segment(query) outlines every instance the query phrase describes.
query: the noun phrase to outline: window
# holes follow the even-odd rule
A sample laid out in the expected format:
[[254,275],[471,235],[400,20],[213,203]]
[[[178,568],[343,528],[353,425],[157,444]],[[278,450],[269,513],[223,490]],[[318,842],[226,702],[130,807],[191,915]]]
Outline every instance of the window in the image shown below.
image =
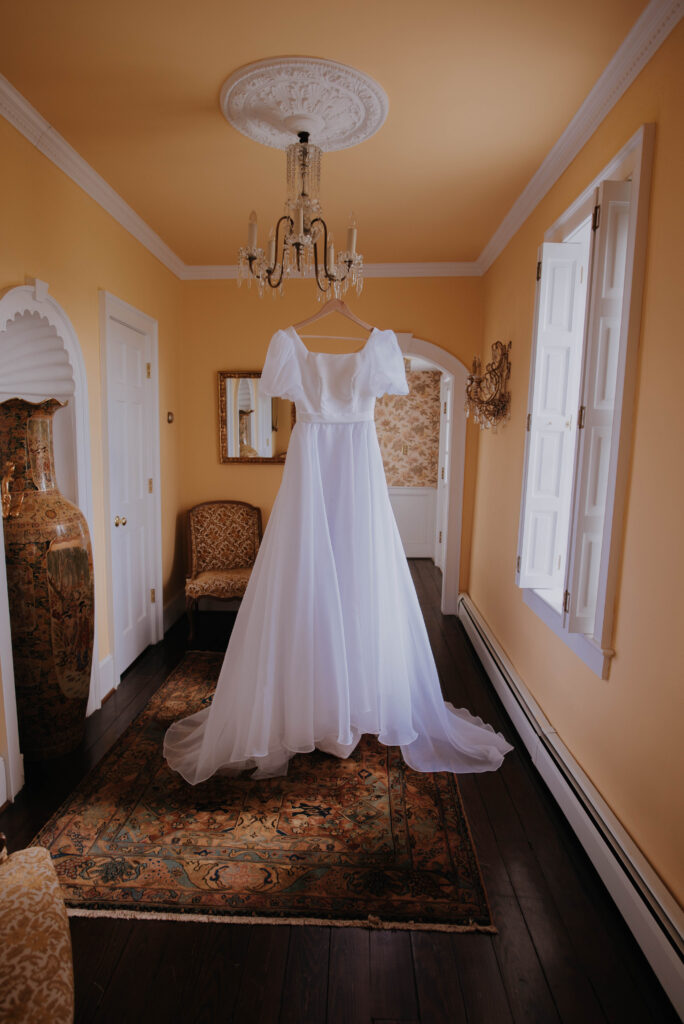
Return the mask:
[[527,602],[543,620],[602,677],[607,678],[610,666],[615,582],[622,540],[622,514],[629,462],[634,366],[638,342],[653,126],[645,126],[549,230],[537,263],[537,288],[516,580]]

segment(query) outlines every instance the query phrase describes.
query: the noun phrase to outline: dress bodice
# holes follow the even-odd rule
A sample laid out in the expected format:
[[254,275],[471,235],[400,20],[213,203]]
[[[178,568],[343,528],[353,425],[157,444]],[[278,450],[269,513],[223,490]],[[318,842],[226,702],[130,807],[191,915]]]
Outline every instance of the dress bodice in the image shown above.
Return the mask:
[[365,344],[359,351],[351,353],[322,353],[309,350],[292,327],[276,332],[270,343],[259,386],[260,394],[290,399],[296,403],[298,422],[348,423],[373,419],[375,399],[386,393],[408,394],[403,357],[394,332],[374,328]]

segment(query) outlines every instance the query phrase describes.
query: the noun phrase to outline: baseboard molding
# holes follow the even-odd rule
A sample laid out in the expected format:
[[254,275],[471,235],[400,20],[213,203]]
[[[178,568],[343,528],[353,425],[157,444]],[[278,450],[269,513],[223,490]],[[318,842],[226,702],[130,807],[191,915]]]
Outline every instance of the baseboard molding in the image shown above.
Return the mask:
[[638,943],[680,1016],[684,1019],[684,912],[680,907],[548,721],[468,595],[460,594],[458,606],[458,615],[487,674],[538,770],[598,872]]
[[99,662],[99,673],[100,701],[102,702],[118,685],[119,680],[115,680],[114,665],[113,655],[109,654]]
[[164,604],[163,615],[163,627],[164,633],[180,619],[185,612],[185,598],[184,591],[180,590],[169,601]]

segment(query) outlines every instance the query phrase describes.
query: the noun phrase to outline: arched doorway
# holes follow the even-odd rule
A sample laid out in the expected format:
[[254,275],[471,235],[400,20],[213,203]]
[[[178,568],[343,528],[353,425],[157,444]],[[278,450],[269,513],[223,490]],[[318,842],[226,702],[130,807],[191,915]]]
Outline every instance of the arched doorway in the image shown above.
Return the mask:
[[448,426],[449,436],[445,439],[448,456],[448,468],[445,506],[443,516],[443,541],[445,548],[442,583],[441,610],[443,614],[456,614],[458,605],[465,458],[466,421],[463,406],[458,396],[463,396],[468,369],[454,356],[438,346],[418,338],[409,333],[398,333],[397,337],[404,356],[408,358],[412,356],[428,362],[450,379],[452,395],[451,413]]
[[[78,338],[68,317],[59,304],[48,295],[48,284],[37,279],[33,284],[11,288],[0,299],[0,402],[15,396],[34,402],[53,396],[69,403],[55,418],[54,444],[57,479],[63,494],[80,507],[85,516],[92,534],[92,497],[87,385],[84,361]],[[4,730],[0,730],[0,755],[5,763],[5,779],[0,778],[0,790],[4,782],[7,796],[12,799],[23,786],[23,773],[19,743],[9,620],[2,525],[0,521],[0,662]],[[88,713],[100,707],[96,624]]]

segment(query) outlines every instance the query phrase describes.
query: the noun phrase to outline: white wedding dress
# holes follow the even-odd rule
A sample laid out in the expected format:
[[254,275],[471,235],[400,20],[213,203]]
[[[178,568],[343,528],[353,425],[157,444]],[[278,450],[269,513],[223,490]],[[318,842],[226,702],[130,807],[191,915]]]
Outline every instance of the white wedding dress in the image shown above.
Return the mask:
[[498,768],[510,746],[501,735],[466,711],[445,704],[423,618],[390,503],[374,421],[375,398],[385,394],[408,394],[402,354],[393,331],[374,329],[362,350],[347,355],[310,352],[292,327],[273,335],[260,381],[260,395],[284,397],[296,402],[296,415],[281,484],[229,643],[211,706],[170,726],[165,736],[164,753],[169,765],[194,785],[217,773],[230,773],[254,766],[259,779],[285,774],[292,754],[319,750],[347,758],[364,733],[375,734],[383,744],[400,746],[407,765],[419,771],[481,772]]

